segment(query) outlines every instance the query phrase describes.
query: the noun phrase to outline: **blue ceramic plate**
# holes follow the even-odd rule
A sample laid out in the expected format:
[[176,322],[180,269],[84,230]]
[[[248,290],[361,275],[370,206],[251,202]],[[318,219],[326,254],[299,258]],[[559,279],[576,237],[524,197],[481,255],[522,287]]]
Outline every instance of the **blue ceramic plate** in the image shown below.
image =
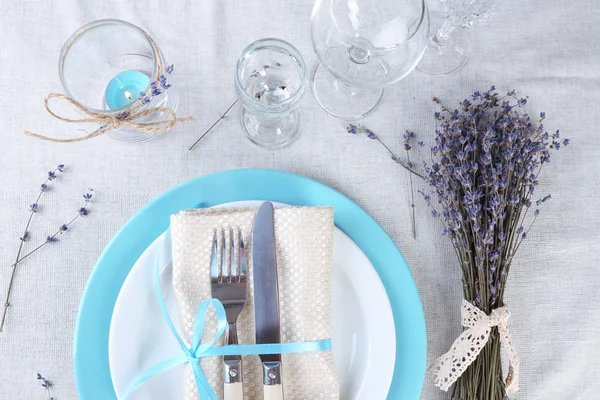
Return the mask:
[[265,170],[234,170],[204,176],[178,186],[162,195],[138,212],[114,237],[103,252],[89,278],[80,304],[74,336],[74,354],[75,376],[79,395],[82,400],[105,400],[116,399],[111,379],[108,358],[108,338],[113,308],[122,285],[130,270],[144,250],[168,227],[170,215],[184,209],[197,207],[199,202],[204,207],[241,200],[270,200],[297,206],[334,206],[335,224],[359,246],[377,270],[386,289],[392,308],[396,330],[396,358],[394,375],[387,399],[419,399],[424,378],[426,358],[426,334],[424,317],[419,295],[408,266],[399,250],[378,223],[356,204],[335,190],[309,179],[284,172]]

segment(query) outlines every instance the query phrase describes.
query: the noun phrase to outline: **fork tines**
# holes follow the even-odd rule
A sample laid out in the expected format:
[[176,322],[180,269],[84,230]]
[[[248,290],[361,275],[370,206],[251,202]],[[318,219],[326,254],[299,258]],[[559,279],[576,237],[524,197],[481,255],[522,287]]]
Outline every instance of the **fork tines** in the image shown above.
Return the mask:
[[[232,283],[245,281],[246,277],[246,256],[242,232],[238,229],[235,230],[230,227],[227,229],[218,229],[214,231],[210,273],[212,283]],[[240,255],[236,259],[236,252]],[[220,254],[220,263],[219,260],[219,252]],[[238,247],[238,252],[235,251]]]

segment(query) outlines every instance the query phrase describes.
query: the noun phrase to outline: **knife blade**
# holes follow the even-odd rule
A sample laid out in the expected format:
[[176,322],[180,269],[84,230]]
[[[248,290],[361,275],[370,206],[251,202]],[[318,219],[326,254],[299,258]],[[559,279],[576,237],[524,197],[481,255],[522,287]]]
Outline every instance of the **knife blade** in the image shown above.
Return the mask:
[[[269,201],[260,205],[256,214],[252,239],[255,327],[255,339],[257,344],[281,343],[279,297],[275,243],[274,231],[273,206]],[[263,387],[265,400],[278,400],[283,399],[282,379],[282,365],[280,353],[270,355],[259,355],[263,368]]]

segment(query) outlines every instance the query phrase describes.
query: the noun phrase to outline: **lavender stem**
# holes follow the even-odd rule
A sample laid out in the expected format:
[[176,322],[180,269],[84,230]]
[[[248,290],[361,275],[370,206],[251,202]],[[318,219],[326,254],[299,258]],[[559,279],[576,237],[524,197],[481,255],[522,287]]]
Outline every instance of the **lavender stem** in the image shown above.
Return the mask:
[[188,149],[189,151],[193,150],[196,145],[216,126],[219,122],[223,120],[230,110],[236,105],[239,100],[240,99],[236,99],[219,118],[201,135]]
[[[21,261],[19,259],[27,233],[35,211],[31,210],[30,214],[20,241],[15,263],[12,266],[11,276],[9,282],[7,293],[4,304],[4,308],[2,318],[0,321],[0,333],[2,333],[6,318],[7,311],[9,306],[10,297],[12,290],[17,264]],[[38,203],[41,197],[44,190],[40,190],[40,191],[34,203],[34,205]],[[46,178],[44,185],[48,183],[51,179]],[[60,169],[56,168],[51,172],[55,173]]]

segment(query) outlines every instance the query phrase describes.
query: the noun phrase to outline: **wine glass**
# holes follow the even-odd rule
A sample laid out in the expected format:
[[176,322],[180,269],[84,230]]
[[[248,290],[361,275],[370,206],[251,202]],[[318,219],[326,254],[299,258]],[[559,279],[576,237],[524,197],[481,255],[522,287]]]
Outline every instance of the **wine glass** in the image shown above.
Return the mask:
[[431,75],[446,76],[458,71],[468,60],[470,53],[470,39],[467,30],[474,25],[481,24],[497,9],[502,0],[438,0],[443,7],[443,16],[439,13],[434,13],[433,20],[440,28],[429,39],[426,51],[417,68],[420,71]]
[[392,1],[370,0],[316,0],[311,19],[311,35],[313,46],[319,61],[312,71],[311,86],[315,98],[322,108],[331,115],[346,120],[353,120],[363,117],[375,109],[380,103],[383,93],[383,88],[404,78],[414,69],[423,54],[429,34],[429,14],[424,0],[400,0]]
[[292,45],[284,40],[272,38],[265,38],[252,43],[245,48],[238,59],[235,78],[235,87],[239,98],[243,105],[241,115],[241,123],[247,137],[256,144],[267,149],[277,149],[288,145],[296,139],[300,131],[301,115],[298,109],[305,90],[307,75],[305,62],[300,52]]

